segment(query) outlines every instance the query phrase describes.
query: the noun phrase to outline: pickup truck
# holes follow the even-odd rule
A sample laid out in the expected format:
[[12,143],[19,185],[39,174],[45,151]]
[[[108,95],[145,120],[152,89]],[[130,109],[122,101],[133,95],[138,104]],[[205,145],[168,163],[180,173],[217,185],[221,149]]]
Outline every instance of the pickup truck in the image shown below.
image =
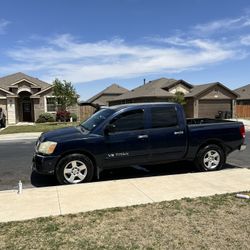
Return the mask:
[[95,175],[99,179],[99,174],[102,170],[110,168],[117,168],[136,164],[140,165],[157,164],[183,160],[193,161],[200,171],[211,171],[221,169],[226,161],[227,155],[235,150],[244,150],[246,146],[244,143],[245,133],[244,123],[225,120],[219,120],[202,118],[194,119],[186,119],[182,106],[175,103],[157,103],[127,104],[102,108],[85,121],[78,126],[65,128],[43,133],[37,141],[33,161],[33,169],[39,173],[44,174],[54,174],[61,184],[73,184],[91,181]]

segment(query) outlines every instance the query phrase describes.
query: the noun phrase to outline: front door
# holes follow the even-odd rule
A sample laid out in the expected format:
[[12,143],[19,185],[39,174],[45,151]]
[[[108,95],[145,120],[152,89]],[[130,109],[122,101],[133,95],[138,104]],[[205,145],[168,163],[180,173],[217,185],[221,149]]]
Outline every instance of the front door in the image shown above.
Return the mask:
[[110,122],[115,128],[113,132],[105,136],[104,140],[105,146],[105,154],[103,163],[104,167],[113,167],[126,166],[136,164],[141,164],[147,162],[149,158],[149,140],[144,128],[145,121],[144,114],[144,110],[140,109],[128,111],[121,114],[116,117]]
[[32,118],[31,117],[31,103],[30,101],[26,101],[28,102],[24,102],[22,105],[23,111],[23,121],[26,122],[31,122]]

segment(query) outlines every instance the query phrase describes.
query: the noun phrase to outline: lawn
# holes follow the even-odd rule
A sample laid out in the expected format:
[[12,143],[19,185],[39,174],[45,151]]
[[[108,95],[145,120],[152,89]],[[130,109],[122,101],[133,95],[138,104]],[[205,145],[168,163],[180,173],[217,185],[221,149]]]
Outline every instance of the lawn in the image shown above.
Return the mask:
[[173,201],[121,208],[109,209],[71,215],[54,217],[42,218],[21,222],[0,223],[0,249],[221,249],[249,249],[250,243],[250,200],[236,198],[234,194],[227,194],[202,198],[177,200]]
[[3,134],[22,133],[29,132],[45,132],[60,128],[79,125],[78,124],[80,123],[75,122],[71,123],[70,122],[66,123],[38,123],[34,125],[22,125],[10,126],[0,132],[0,135]]

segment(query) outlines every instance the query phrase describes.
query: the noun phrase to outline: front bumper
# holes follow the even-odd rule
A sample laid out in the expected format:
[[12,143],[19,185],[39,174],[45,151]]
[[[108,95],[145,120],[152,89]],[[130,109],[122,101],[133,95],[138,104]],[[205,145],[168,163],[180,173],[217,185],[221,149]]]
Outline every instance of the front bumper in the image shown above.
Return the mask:
[[36,153],[33,157],[32,166],[32,170],[38,173],[42,174],[53,175],[55,171],[55,168],[59,158],[59,156],[45,156],[37,154]]
[[239,150],[242,151],[244,151],[246,149],[246,145],[244,144],[242,145],[241,145]]

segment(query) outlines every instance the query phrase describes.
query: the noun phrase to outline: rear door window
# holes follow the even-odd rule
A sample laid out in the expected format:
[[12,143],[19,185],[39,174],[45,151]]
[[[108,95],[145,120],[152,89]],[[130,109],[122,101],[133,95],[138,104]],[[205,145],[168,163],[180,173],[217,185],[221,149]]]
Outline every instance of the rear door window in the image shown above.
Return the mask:
[[152,128],[160,128],[173,127],[178,125],[177,113],[174,107],[153,107],[152,109],[151,107]]

